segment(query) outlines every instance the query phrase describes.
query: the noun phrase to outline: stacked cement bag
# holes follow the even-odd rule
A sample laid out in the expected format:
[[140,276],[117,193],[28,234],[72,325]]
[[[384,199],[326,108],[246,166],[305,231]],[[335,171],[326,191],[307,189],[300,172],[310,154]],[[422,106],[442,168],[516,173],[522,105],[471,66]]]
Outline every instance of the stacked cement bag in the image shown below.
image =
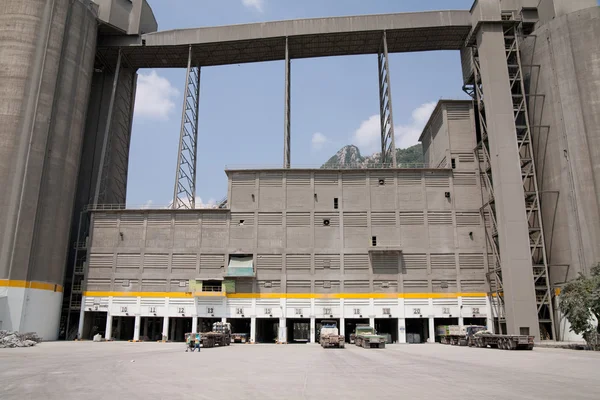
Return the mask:
[[21,333],[14,331],[8,331],[0,330],[0,348],[30,347],[34,346],[43,340],[35,333]]

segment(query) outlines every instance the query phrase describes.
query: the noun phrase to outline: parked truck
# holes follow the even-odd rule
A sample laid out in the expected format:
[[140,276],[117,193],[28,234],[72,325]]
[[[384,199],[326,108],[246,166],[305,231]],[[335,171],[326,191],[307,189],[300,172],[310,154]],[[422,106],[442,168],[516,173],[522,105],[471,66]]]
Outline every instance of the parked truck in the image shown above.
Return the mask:
[[345,347],[345,339],[344,335],[340,335],[338,327],[336,321],[326,320],[321,322],[321,326],[319,339],[320,345],[324,348],[332,347],[343,348]]
[[203,348],[208,348],[218,346],[229,346],[231,342],[231,327],[230,323],[217,322],[213,324],[211,331],[201,333],[201,343]]
[[248,335],[245,333],[232,333],[231,336],[231,343],[246,343],[247,341]]
[[441,343],[454,345],[485,348],[489,347],[510,350],[523,349],[532,350],[534,346],[534,337],[527,335],[511,335],[495,334],[486,330],[485,326],[471,325],[463,326],[455,325],[447,326],[447,334],[441,336]]
[[470,340],[474,334],[487,328],[485,326],[473,325],[450,325],[448,326],[439,327],[443,332],[440,336],[440,340],[442,344],[446,344],[464,346],[471,345]]
[[385,348],[385,343],[386,341],[384,336],[378,335],[374,328],[369,325],[364,325],[360,324],[356,326],[355,331],[353,337],[355,345],[360,347],[367,348]]

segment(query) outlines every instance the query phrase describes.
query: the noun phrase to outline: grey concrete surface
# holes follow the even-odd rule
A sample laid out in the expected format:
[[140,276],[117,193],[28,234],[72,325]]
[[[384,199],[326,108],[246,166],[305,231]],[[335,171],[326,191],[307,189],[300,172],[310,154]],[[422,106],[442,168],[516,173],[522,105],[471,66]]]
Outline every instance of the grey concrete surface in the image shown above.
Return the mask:
[[537,349],[530,351],[509,351],[430,345],[393,345],[381,350],[367,350],[351,346],[345,349],[323,349],[317,345],[235,345],[225,348],[206,349],[199,353],[185,353],[182,343],[126,343],[56,342],[25,349],[8,349],[0,351],[0,386],[3,400],[30,398],[61,399],[206,399],[210,398],[229,399],[396,399],[400,398],[423,399],[464,399],[485,397],[491,399],[597,399],[600,388],[597,372],[600,365],[600,354],[565,350]]

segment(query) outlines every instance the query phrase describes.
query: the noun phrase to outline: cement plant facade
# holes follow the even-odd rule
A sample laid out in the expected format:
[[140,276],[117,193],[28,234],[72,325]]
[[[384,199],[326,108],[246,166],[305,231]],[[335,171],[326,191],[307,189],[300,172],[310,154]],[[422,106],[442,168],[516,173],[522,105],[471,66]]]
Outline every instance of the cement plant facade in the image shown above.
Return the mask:
[[[183,333],[207,329],[211,322],[226,319],[256,342],[315,341],[320,319],[336,319],[347,336],[357,323],[369,323],[398,343],[434,341],[438,325],[475,323],[506,333],[531,333],[538,339],[569,338],[568,327],[555,309],[561,285],[600,261],[600,183],[597,175],[600,146],[600,9],[595,0],[479,0],[468,10],[314,19],[157,32],[157,23],[146,0],[6,0],[0,11],[0,235],[0,329],[36,331],[47,339],[89,338],[96,333],[122,340],[183,340]],[[216,209],[194,209],[198,136],[200,68],[211,65],[285,60],[285,115],[283,161],[281,169],[228,169],[228,198]],[[292,59],[373,53],[379,60],[382,164],[373,168],[295,169],[290,160],[290,77]],[[137,72],[138,68],[187,67],[179,157],[171,210],[125,210],[127,172]],[[388,53],[435,50],[455,50],[461,53],[464,82],[456,82],[473,100],[440,100],[421,136],[426,164],[421,166],[396,164]]]

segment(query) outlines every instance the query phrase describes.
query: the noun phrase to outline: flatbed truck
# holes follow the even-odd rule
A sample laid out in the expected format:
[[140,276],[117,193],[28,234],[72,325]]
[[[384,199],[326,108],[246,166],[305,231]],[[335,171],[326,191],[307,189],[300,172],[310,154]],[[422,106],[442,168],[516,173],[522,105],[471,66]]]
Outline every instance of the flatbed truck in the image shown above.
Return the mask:
[[519,349],[532,350],[534,346],[534,337],[527,335],[511,335],[495,334],[486,330],[485,326],[470,325],[464,326],[455,325],[446,327],[446,334],[441,335],[441,343],[445,344],[484,348],[497,348],[507,350],[514,350]]
[[201,333],[201,344],[203,348],[209,348],[217,346],[229,346],[231,342],[231,328],[230,323],[217,322],[214,323],[211,331]]

